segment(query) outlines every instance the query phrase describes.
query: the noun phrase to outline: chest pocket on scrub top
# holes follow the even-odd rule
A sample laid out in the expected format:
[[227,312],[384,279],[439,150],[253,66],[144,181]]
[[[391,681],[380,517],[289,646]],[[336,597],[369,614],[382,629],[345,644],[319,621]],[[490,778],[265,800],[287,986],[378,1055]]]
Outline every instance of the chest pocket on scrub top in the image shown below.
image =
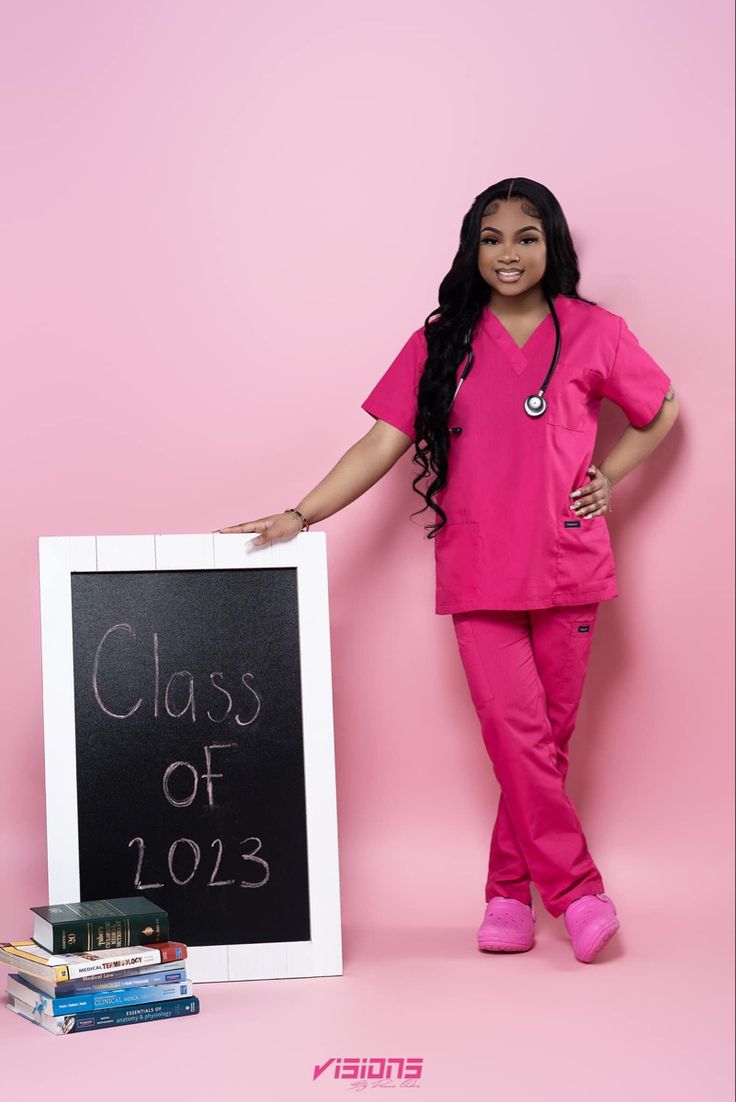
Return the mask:
[[571,431],[583,432],[587,406],[589,387],[586,383],[586,370],[583,365],[570,362],[561,357],[545,395],[548,407],[542,418],[550,425]]

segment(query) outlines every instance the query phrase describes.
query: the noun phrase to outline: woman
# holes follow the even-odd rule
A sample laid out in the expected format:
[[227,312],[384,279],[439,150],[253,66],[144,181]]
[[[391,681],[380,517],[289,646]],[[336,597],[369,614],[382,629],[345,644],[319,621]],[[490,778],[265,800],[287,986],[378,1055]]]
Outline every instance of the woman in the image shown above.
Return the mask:
[[[569,229],[559,204],[547,187],[526,178],[506,179],[479,194],[463,220],[458,251],[439,289],[439,305],[411,335],[362,405],[377,422],[295,508],[217,531],[259,533],[252,546],[290,537],[338,511],[373,486],[411,445],[419,471],[412,486],[440,519],[427,529],[435,544],[437,614],[452,614],[460,654],[484,740],[501,792],[491,843],[485,891],[486,909],[476,940],[481,950],[524,951],[534,946],[535,913],[529,889],[533,880],[549,913],[563,916],[577,960],[590,963],[621,925],[566,789],[568,750],[586,674],[599,603],[618,596],[614,560],[605,516],[611,511],[612,488],[660,444],[677,418],[678,407],[670,379],[640,344],[621,317],[578,295],[579,269]],[[605,396],[624,409],[630,424],[599,466],[591,462],[601,401]]]

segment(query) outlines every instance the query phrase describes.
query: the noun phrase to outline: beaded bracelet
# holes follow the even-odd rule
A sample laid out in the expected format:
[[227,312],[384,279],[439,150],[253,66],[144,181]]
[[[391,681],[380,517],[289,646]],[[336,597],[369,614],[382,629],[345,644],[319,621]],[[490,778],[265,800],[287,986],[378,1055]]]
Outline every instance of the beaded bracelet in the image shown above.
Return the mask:
[[291,512],[296,514],[300,518],[302,525],[300,531],[309,531],[309,524],[303,514],[298,510],[294,508],[290,508],[285,510],[285,512]]

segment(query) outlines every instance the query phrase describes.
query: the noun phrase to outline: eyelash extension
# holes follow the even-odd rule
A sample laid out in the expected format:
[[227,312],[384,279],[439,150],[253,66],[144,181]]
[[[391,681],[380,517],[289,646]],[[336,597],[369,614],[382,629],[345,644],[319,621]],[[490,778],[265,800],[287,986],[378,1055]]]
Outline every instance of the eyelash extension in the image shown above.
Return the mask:
[[[488,237],[486,238],[481,238],[481,243],[498,243],[498,239]],[[520,239],[522,242],[525,241],[537,242],[539,239],[531,237],[526,237],[522,239]]]

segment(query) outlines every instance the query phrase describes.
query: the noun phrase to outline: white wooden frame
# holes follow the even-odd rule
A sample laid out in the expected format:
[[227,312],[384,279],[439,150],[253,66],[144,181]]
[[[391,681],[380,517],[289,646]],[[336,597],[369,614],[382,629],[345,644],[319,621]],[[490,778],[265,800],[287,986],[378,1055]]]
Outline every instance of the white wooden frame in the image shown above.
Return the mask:
[[288,541],[277,541],[249,551],[248,544],[256,533],[102,536],[41,536],[39,544],[47,830],[50,904],[80,900],[80,874],[78,845],[71,580],[74,571],[118,571],[296,567],[298,595],[311,941],[255,944],[196,946],[189,948],[188,977],[197,982],[341,975],[343,971],[340,904],[326,542],[325,532],[305,532]]

